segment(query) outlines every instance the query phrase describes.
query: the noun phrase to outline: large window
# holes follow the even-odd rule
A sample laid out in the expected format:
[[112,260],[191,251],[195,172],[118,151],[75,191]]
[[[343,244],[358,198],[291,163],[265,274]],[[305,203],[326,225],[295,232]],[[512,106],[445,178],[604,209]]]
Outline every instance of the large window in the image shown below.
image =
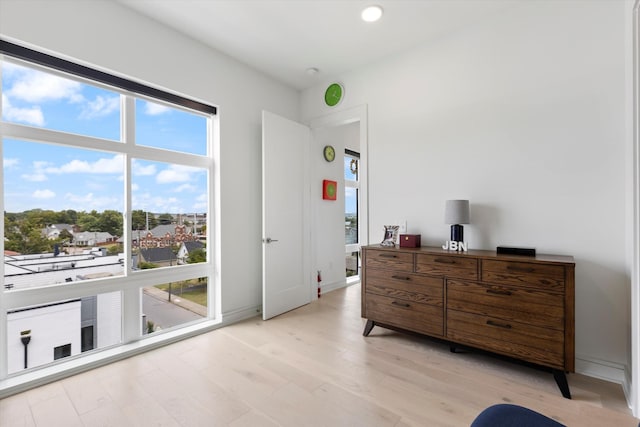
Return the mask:
[[[211,234],[212,142],[215,108],[0,41],[2,112],[1,150],[3,159],[2,190],[4,261],[0,319],[6,326],[0,328],[0,339],[8,345],[0,344],[0,378],[71,357],[144,338],[148,333],[171,329],[212,317]],[[58,341],[42,341],[43,333],[54,319]],[[30,348],[48,356],[25,363],[19,362]]]

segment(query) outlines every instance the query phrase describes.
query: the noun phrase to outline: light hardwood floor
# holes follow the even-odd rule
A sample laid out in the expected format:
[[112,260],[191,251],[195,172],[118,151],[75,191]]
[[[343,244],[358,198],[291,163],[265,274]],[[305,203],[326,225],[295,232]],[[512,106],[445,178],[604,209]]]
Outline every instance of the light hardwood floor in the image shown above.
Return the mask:
[[563,399],[550,374],[480,354],[452,354],[445,344],[376,327],[367,339],[361,335],[364,323],[360,316],[360,286],[353,286],[321,296],[320,300],[265,322],[255,318],[0,400],[0,426],[235,426],[467,426],[482,409],[493,404],[507,402],[522,405],[552,417],[569,426],[638,426],[638,420],[630,415],[620,386],[575,374],[568,375],[574,400]]

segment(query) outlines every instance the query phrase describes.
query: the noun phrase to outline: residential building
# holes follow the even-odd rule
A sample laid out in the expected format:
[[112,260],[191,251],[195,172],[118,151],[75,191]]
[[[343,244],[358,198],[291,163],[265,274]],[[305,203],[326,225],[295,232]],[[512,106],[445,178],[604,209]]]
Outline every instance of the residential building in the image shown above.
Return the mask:
[[188,242],[182,242],[178,251],[177,255],[178,263],[182,264],[186,263],[190,253],[197,250],[201,250],[205,247],[203,243],[199,241],[190,241]]
[[[29,331],[29,341],[26,345],[18,340],[9,340],[7,347],[8,373],[13,374],[25,369],[42,366],[62,358],[78,355],[82,352],[108,347],[121,342],[121,299],[119,291],[87,297],[57,301],[55,303],[31,306],[7,311],[7,327],[9,336],[21,336],[24,331]],[[53,283],[68,284],[78,280],[121,275],[123,268],[123,254],[108,257],[105,250],[94,248],[77,254],[54,254],[22,255],[5,252],[4,262],[5,286],[11,290],[20,290],[49,285]]]
[[5,287],[16,290],[32,288],[55,284],[63,284],[91,278],[123,275],[124,254],[112,255],[107,255],[105,248],[93,248],[84,250],[82,252],[69,254],[63,253],[56,255],[54,253],[27,255],[5,253],[4,259]]
[[51,240],[58,239],[61,231],[66,230],[72,235],[80,231],[78,225],[66,224],[50,224],[41,231],[47,238]]
[[173,249],[169,246],[165,247],[160,247],[144,248],[139,250],[140,259],[139,261],[151,263],[163,266],[177,265],[177,255],[173,251]]
[[162,248],[180,245],[183,242],[192,242],[197,241],[198,237],[191,229],[184,225],[166,224],[168,225],[159,225],[148,231],[133,230],[131,234],[134,247],[149,248]]
[[[19,336],[25,331],[29,332],[30,341],[27,345],[17,340],[11,340],[7,347],[8,363],[8,373],[13,374],[25,369],[46,365],[56,360],[78,355],[83,352],[112,346],[121,343],[121,299],[119,291],[85,298],[60,301],[54,304],[30,307],[9,312],[7,316],[8,335]],[[34,273],[34,277],[43,273]]]
[[78,232],[73,235],[74,241],[75,246],[89,247],[96,246],[105,245],[117,243],[117,237],[115,237],[109,233],[105,232]]

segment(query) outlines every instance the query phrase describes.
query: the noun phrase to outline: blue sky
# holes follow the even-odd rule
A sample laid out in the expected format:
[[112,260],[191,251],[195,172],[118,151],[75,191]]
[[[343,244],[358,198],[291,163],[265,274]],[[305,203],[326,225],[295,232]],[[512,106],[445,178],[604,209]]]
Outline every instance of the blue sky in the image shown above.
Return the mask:
[[[352,188],[345,188],[345,213],[356,213],[356,207],[357,203],[356,194],[356,189]],[[344,174],[345,180],[355,180],[355,175],[350,171],[351,157],[344,157]]]
[[[123,211],[124,190],[123,185],[124,156],[116,152],[101,152],[34,142],[3,140],[3,153],[5,211],[16,212],[37,208],[54,210],[101,211],[108,209]],[[115,92],[10,63],[2,62],[2,119],[8,122],[112,140],[116,149],[120,139],[120,95]],[[134,159],[132,165],[132,208],[159,213],[182,213],[205,212],[207,204],[207,174],[205,170],[172,164],[139,160]],[[207,138],[207,121],[205,117],[138,99],[136,103],[136,144],[206,156]]]

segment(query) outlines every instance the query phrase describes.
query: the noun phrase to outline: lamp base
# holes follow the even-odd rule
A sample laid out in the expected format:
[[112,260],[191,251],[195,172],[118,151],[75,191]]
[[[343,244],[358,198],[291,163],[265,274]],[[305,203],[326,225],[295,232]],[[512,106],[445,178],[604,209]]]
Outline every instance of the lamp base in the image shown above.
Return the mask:
[[464,238],[463,225],[457,224],[453,224],[455,225],[451,225],[451,234],[450,239],[451,241],[462,242],[464,241]]

